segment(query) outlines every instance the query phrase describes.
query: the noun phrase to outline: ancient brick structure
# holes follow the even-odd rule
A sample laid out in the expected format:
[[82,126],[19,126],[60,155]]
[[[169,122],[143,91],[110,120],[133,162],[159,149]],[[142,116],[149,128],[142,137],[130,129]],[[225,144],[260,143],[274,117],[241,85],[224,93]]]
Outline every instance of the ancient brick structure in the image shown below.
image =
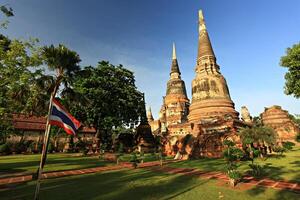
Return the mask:
[[189,108],[189,100],[187,97],[185,85],[184,81],[181,78],[181,74],[178,63],[177,59],[176,54],[175,44],[173,44],[173,49],[172,62],[171,67],[170,78],[167,84],[166,96],[164,97],[163,98],[163,103],[159,114],[161,123],[163,127],[169,126],[170,125],[183,123],[187,121],[187,117]]
[[239,138],[235,135],[240,126],[246,126],[246,124],[238,119],[239,112],[235,111],[234,104],[231,99],[226,81],[220,71],[220,67],[216,64],[216,58],[208,34],[203,16],[202,11],[199,11],[199,34],[198,55],[195,69],[196,75],[192,83],[192,99],[191,106],[187,96],[184,81],[181,79],[180,72],[175,50],[175,46],[173,44],[173,52],[170,78],[167,84],[167,90],[166,95],[163,99],[163,103],[159,115],[159,120],[152,120],[151,124],[154,131],[165,136],[165,152],[170,155],[175,155],[175,158],[182,159],[186,159],[190,157],[197,157],[201,156],[220,157],[223,149],[223,140],[228,139],[239,142]]
[[265,108],[265,111],[261,114],[262,122],[263,124],[272,128],[273,128],[278,135],[278,138],[279,142],[286,141],[290,141],[294,142],[296,136],[300,131],[299,127],[290,119],[288,111],[284,110],[279,106],[278,105],[274,105],[274,106],[267,108]]
[[189,121],[198,123],[201,119],[205,119],[217,116],[223,117],[226,115],[230,116],[235,119],[238,119],[238,112],[236,112],[234,108],[234,104],[231,99],[226,81],[220,71],[220,67],[216,64],[216,59],[209,37],[202,12],[203,11],[199,11],[199,37],[198,52],[197,63],[195,68],[196,76],[192,82],[192,102],[190,108]]
[[[155,141],[154,137],[152,133],[151,127],[148,121],[148,119],[151,121],[153,121],[153,117],[151,111],[151,109],[146,112],[146,109],[143,109],[143,114],[142,112],[140,122],[136,129],[136,133],[135,138],[138,148],[139,153],[140,152],[142,151],[145,152],[154,152],[155,150]],[[143,103],[145,106],[145,101],[143,98]]]

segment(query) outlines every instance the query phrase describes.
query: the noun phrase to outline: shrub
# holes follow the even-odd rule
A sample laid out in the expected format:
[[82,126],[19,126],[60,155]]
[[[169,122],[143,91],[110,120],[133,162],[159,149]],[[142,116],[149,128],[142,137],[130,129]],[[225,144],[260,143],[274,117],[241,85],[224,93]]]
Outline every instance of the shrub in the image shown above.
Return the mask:
[[124,146],[123,143],[120,143],[119,145],[118,152],[116,154],[117,162],[117,166],[119,164],[120,158],[123,154],[124,150]]
[[229,148],[224,150],[223,155],[227,161],[231,162],[236,161],[240,159],[244,156],[244,152],[240,149],[235,147],[231,147]]
[[74,146],[73,151],[82,153],[83,155],[87,155],[87,154],[89,150],[86,148],[87,144],[81,140],[78,140],[78,141],[74,143]]
[[229,178],[232,179],[236,180],[240,180],[242,177],[241,173],[235,170],[231,171],[229,171],[228,174]]
[[143,163],[145,158],[144,153],[142,150],[140,153],[140,159],[141,163]]
[[300,132],[296,135],[295,140],[295,141],[300,143]]
[[136,168],[137,168],[138,164],[140,161],[137,156],[135,152],[133,152],[131,156],[130,162],[131,162],[133,167]]
[[49,153],[53,153],[55,149],[54,144],[51,142],[49,142],[48,147],[48,149],[47,149]]
[[274,146],[273,149],[273,151],[277,153],[278,154],[282,155],[286,150],[285,148],[278,146]]
[[0,146],[0,154],[6,155],[11,154],[10,143],[5,143],[1,145]]
[[27,151],[27,147],[25,142],[23,141],[19,142],[17,142],[12,144],[12,151],[18,154],[22,153]]
[[289,151],[292,150],[295,145],[295,143],[287,141],[288,142],[283,142],[282,144],[283,148]]
[[262,173],[264,172],[263,169],[263,167],[257,164],[249,164],[249,166],[251,169],[251,175],[255,177],[259,177],[264,174]]

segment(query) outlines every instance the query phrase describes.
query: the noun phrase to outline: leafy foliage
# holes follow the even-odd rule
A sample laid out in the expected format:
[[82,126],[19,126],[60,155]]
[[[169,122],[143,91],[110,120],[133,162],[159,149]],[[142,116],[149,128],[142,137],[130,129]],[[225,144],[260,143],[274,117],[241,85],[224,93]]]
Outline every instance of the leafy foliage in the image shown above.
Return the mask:
[[240,136],[243,144],[259,143],[267,143],[265,144],[271,145],[275,143],[276,142],[276,138],[277,136],[274,130],[271,128],[264,126],[254,126],[252,127],[247,127],[240,130],[239,133]]
[[[32,39],[28,41],[12,40],[0,34],[0,139],[5,142],[6,133],[7,134],[12,132],[12,113],[20,113],[40,115],[45,115],[45,105],[49,98],[47,89],[44,80],[49,78],[43,74],[45,73],[40,66],[42,63],[40,47],[37,46],[38,40]],[[51,86],[46,84],[47,86]]]
[[69,89],[69,85],[72,81],[72,79],[76,72],[78,72],[80,68],[79,66],[79,62],[81,61],[79,56],[76,52],[69,49],[60,43],[56,48],[52,45],[43,47],[42,52],[42,57],[44,61],[47,65],[50,70],[52,70],[56,71],[56,75],[54,87],[52,93],[53,97],[55,97],[55,95],[60,86],[61,82],[65,85],[64,90],[68,90]]
[[82,70],[78,72],[74,79],[75,80],[72,85],[72,89],[62,94],[71,108],[72,113],[87,126],[93,126],[99,133],[101,130],[101,138],[103,143],[111,143],[112,130],[118,127],[129,126],[138,122],[140,114],[144,108],[142,104],[143,97],[142,93],[137,90],[133,73],[125,68],[121,65],[115,66],[108,62],[102,61],[95,67],[86,67]]
[[[8,5],[1,5],[0,8],[1,11],[5,16],[6,17],[8,18],[14,16],[13,10],[12,8],[7,6]],[[5,28],[7,28],[9,21],[7,20],[5,20],[0,23],[0,27]]]
[[137,152],[133,152],[131,155],[131,157],[130,162],[131,162],[133,167],[136,168],[137,168],[138,164],[139,162],[140,164],[140,159],[138,159],[138,157],[136,153]]
[[273,151],[277,153],[278,155],[282,155],[286,150],[286,149],[280,146],[274,146],[273,149]]
[[292,150],[295,145],[295,143],[287,141],[282,143],[283,147],[284,148],[289,151]]
[[299,98],[300,96],[300,43],[293,45],[293,47],[291,48],[287,48],[286,53],[286,55],[282,56],[280,61],[280,65],[284,67],[288,68],[288,71],[285,75],[285,81],[286,79],[285,86],[285,93],[288,95],[292,95],[297,98]]
[[8,7],[4,5],[2,5],[1,7],[0,5],[0,9],[2,12],[3,13],[7,16],[5,17],[10,17],[14,16],[13,11],[14,10],[10,7]]
[[259,177],[263,175],[264,171],[264,169],[261,165],[257,164],[252,164],[254,163],[250,164],[249,165],[250,169],[251,167],[251,172],[250,170],[251,175],[255,177]]
[[296,136],[295,140],[300,143],[300,134],[299,132]]
[[229,140],[225,140],[223,143],[227,146],[227,149],[224,150],[223,155],[226,161],[227,161],[226,166],[227,173],[229,178],[232,179],[229,181],[233,180],[233,182],[232,186],[235,186],[236,181],[240,180],[241,178],[241,174],[237,171],[238,167],[237,162],[243,157],[244,153],[240,148],[235,147],[235,143],[233,141]]

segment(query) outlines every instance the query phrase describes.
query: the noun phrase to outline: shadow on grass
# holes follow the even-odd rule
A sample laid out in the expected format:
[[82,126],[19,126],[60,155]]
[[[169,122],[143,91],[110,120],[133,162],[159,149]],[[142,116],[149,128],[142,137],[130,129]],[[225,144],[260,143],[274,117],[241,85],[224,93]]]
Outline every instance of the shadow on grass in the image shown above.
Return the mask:
[[[63,200],[68,199],[99,199],[103,200],[108,199],[123,199],[170,199],[189,191],[206,182],[188,176],[174,175],[170,175],[162,173],[158,173],[139,169],[136,170],[126,170],[90,175],[85,175],[74,177],[62,178],[51,180],[47,180],[42,183],[40,199],[46,200],[49,199]],[[5,199],[32,199],[35,186],[35,182],[30,182],[25,185],[18,185],[16,188],[0,192],[1,197]]]
[[[111,164],[112,164],[112,162],[106,161],[101,160],[95,157],[67,157],[67,156],[63,158],[61,157],[55,158],[51,157],[47,159],[44,171],[58,171],[72,169],[77,169],[88,168],[104,166]],[[25,157],[24,156],[24,161],[18,162],[5,163],[1,163],[0,168],[0,174],[9,173],[11,174],[16,173],[24,172],[33,173],[38,167],[40,162],[39,158],[34,160],[30,158],[27,162]],[[60,170],[55,170],[56,166],[55,167],[56,164],[61,166],[59,166]],[[66,169],[63,169],[65,165]]]
[[214,158],[200,158],[202,159],[189,160],[173,163],[168,164],[168,166],[172,167],[189,168],[194,168],[198,169],[202,171],[225,171],[225,169],[226,161],[222,158],[218,159]]

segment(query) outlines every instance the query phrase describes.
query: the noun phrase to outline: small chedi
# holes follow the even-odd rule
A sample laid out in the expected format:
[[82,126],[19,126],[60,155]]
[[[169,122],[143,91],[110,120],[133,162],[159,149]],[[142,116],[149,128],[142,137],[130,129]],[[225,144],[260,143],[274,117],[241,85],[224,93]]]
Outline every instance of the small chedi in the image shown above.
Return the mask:
[[223,142],[226,138],[238,142],[237,131],[240,128],[248,125],[242,121],[238,119],[239,113],[235,110],[233,101],[231,99],[228,87],[225,79],[221,73],[220,68],[216,61],[216,59],[209,37],[202,11],[199,11],[199,30],[198,55],[195,70],[196,74],[192,84],[192,98],[191,105],[186,93],[185,83],[181,78],[181,74],[176,54],[175,45],[173,45],[173,51],[170,78],[167,84],[166,96],[163,97],[163,102],[159,114],[159,119],[155,120],[148,114],[151,119],[150,124],[153,132],[163,135],[165,139],[164,147],[165,151],[168,155],[175,155],[175,158],[182,159],[186,159],[190,157],[198,157],[202,156],[215,157],[221,156],[224,147]]
[[[148,120],[150,120],[150,122],[153,118],[150,109],[150,113],[146,113],[146,109],[143,109],[143,114],[142,112],[140,122],[136,129],[136,132],[135,139],[137,143],[138,151],[141,152],[154,152],[155,150],[155,142],[154,137],[152,133],[151,127],[149,124]],[[143,96],[143,105],[145,105],[145,101]]]
[[299,127],[290,119],[288,111],[284,110],[279,106],[275,105],[268,108],[265,108],[265,110],[261,115],[262,123],[266,126],[273,128],[278,135],[278,140],[279,142],[286,141],[290,141],[294,142],[294,140],[296,136],[300,131]]

